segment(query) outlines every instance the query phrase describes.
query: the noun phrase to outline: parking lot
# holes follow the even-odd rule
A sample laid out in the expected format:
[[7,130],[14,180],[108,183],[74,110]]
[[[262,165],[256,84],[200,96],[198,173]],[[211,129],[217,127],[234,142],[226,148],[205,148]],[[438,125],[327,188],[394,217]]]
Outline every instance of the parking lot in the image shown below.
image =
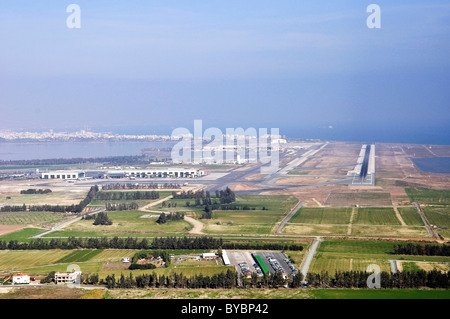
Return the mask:
[[259,251],[261,252],[256,252],[257,255],[261,256],[264,261],[269,269],[270,272],[273,273],[277,271],[284,273],[288,275],[295,275],[298,271],[294,265],[290,263],[288,258],[283,253],[279,252],[263,252]]
[[280,252],[268,251],[248,251],[226,250],[231,264],[235,266],[237,272],[244,275],[249,272],[253,273],[256,272],[259,276],[263,276],[261,270],[259,266],[255,267],[254,265],[257,264],[256,260],[252,257],[252,253],[261,257],[271,273],[274,273],[278,271],[284,273],[288,275],[293,275],[298,272],[297,268],[288,261],[287,256]]

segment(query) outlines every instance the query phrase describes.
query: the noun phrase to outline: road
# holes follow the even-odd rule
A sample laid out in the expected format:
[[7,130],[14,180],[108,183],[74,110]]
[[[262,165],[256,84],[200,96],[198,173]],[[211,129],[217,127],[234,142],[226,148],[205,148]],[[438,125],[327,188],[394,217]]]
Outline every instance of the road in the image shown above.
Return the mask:
[[306,276],[309,270],[310,265],[313,259],[314,254],[315,254],[318,247],[320,243],[320,242],[324,241],[319,237],[316,237],[316,238],[313,242],[305,258],[300,271],[303,275],[305,280],[306,278]]
[[420,203],[414,202],[414,205],[421,217],[424,223],[429,234],[430,235],[427,237],[432,237],[438,239],[438,240],[440,239],[438,235],[434,232],[431,226],[421,208],[419,204]]
[[[65,227],[82,219],[82,216],[75,218],[61,223],[56,226],[52,227],[52,229],[33,236],[30,238],[40,238],[55,231],[59,230]],[[105,211],[105,208],[100,208],[102,209],[99,209],[87,214],[88,215],[92,215]]]
[[303,206],[304,202],[305,201],[299,201],[297,204],[290,212],[282,221],[279,226],[276,232],[277,234],[281,234],[282,230],[290,219],[291,219],[298,210]]

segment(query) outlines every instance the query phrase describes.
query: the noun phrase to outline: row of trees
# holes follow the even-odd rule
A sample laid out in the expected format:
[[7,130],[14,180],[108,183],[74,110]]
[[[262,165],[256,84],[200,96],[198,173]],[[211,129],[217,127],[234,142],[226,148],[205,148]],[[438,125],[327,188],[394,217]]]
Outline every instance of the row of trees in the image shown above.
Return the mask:
[[206,276],[201,274],[190,277],[186,277],[183,273],[173,273],[169,275],[157,275],[156,273],[139,275],[134,278],[132,273],[130,272],[129,276],[121,275],[119,279],[116,279],[114,274],[106,276],[105,280],[99,283],[105,284],[108,289],[120,288],[184,288],[195,289],[204,288],[215,289],[220,288],[231,289],[237,287],[237,273],[229,270],[225,273],[216,274],[211,276]]
[[289,244],[267,243],[258,244],[246,243],[224,243],[222,246],[223,249],[240,250],[283,250],[300,251],[304,250],[302,245],[293,244]]
[[415,244],[409,243],[407,244],[395,244],[393,247],[393,254],[406,255],[417,255],[438,256],[450,256],[450,245],[441,245],[419,244]]
[[166,224],[168,220],[169,221],[183,220],[184,218],[184,214],[178,212],[172,213],[167,214],[167,215],[163,212],[159,217],[156,222],[159,224]]
[[110,238],[105,237],[99,238],[95,237],[89,238],[83,238],[69,237],[66,242],[60,239],[52,238],[50,241],[41,239],[32,240],[26,243],[20,243],[16,240],[6,241],[0,241],[0,250],[37,250],[60,249],[80,249],[84,248],[89,249],[153,249],[157,250],[168,249],[184,249],[188,250],[201,249],[217,249],[221,247],[225,249],[244,249],[267,250],[288,250],[299,251],[303,250],[303,246],[294,244],[289,244],[265,243],[261,244],[241,243],[223,243],[223,238],[216,238],[208,236],[196,237],[188,237],[155,237],[151,243],[145,238],[139,240],[131,237],[125,238],[114,237]]
[[135,210],[139,208],[139,206],[137,203],[133,202],[129,203],[107,203],[105,206],[107,211],[118,211]]
[[145,249],[217,249],[223,245],[222,237],[218,239],[211,237],[166,237],[156,238],[150,243],[146,238],[140,239],[130,237],[126,238],[115,237],[111,238],[104,237],[100,238],[95,237],[89,238],[82,238],[70,237],[66,240],[52,238],[50,241],[41,239],[32,240],[26,243],[22,243],[16,240],[4,241],[0,241],[0,250],[38,250],[61,249]]
[[185,249],[189,250],[194,249],[217,249],[223,245],[223,241],[222,238],[217,239],[213,237],[206,236],[198,237],[188,237],[162,237],[161,238],[155,237],[151,245],[153,249]]
[[177,183],[160,183],[162,184],[156,183],[113,183],[109,184],[106,184],[102,186],[102,190],[122,190],[143,189],[180,189],[181,185]]
[[33,211],[37,211],[42,212],[40,211],[51,212],[66,212],[81,213],[84,209],[95,197],[98,190],[98,185],[91,187],[86,197],[77,205],[72,204],[68,206],[60,205],[32,205],[27,207],[25,204],[16,206],[5,206],[0,209],[0,211],[5,212]]
[[[429,271],[420,270],[416,271],[407,271],[394,274],[387,272],[380,272],[380,284],[381,288],[418,288],[422,287],[437,288],[450,288],[450,272],[445,273],[435,270]],[[362,271],[355,271],[337,272],[333,275],[331,275],[325,271],[320,274],[314,273],[307,273],[306,280],[310,286],[320,288],[366,288],[369,273]]]
[[[183,191],[178,194],[176,192],[172,192],[173,199],[195,199],[195,206],[200,206],[201,204],[206,205],[213,205],[213,199],[209,191],[200,190],[195,192],[191,191]],[[216,190],[215,195],[215,199],[218,199],[220,204],[227,204],[232,203],[236,200],[235,193],[228,187],[224,190]]]
[[96,196],[97,201],[98,200],[131,200],[152,199],[157,199],[161,198],[159,192],[155,191],[137,191],[135,192],[98,192]]
[[47,194],[52,192],[52,190],[50,189],[29,189],[27,190],[21,190],[20,194]]

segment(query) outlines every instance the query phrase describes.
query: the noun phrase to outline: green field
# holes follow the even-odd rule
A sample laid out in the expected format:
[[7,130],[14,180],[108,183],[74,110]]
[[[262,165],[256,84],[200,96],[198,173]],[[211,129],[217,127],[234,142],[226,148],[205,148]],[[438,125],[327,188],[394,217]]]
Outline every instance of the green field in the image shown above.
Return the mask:
[[352,210],[351,208],[302,208],[296,212],[294,216],[290,219],[289,223],[315,224],[347,224],[350,222],[350,218]]
[[65,219],[71,218],[69,217],[71,216],[63,213],[43,212],[0,212],[0,225],[27,225],[46,226],[59,223]]
[[58,260],[57,263],[65,263],[80,262],[84,262],[88,261],[103,251],[102,249],[96,250],[84,249],[86,250],[82,250],[74,251],[70,254]]
[[41,266],[45,265],[54,264],[60,259],[71,253],[71,251],[61,250],[34,250],[30,251],[0,251],[0,271],[22,270],[26,268]]
[[424,224],[416,208],[410,207],[399,207],[398,210],[402,218],[407,225],[414,226],[424,226]]
[[426,207],[421,207],[429,223],[438,227],[438,233],[446,239],[448,240],[450,237],[450,207],[433,207],[430,206]]
[[160,225],[156,222],[157,218],[140,218],[144,215],[149,215],[153,214],[140,211],[117,211],[115,212],[107,212],[108,217],[113,221],[113,225],[105,226],[101,225],[93,226],[93,220],[81,220],[70,225],[60,231],[56,231],[47,235],[46,237],[67,237],[71,236],[82,237],[99,237],[106,236],[111,237],[115,236],[122,237],[147,237],[181,235],[186,233],[191,226],[189,223],[183,220],[175,221],[170,221],[166,224]]
[[1,236],[0,235],[0,240],[5,241],[16,240],[20,242],[28,242],[32,240],[30,237],[38,234],[44,231],[44,229],[32,228],[24,228],[24,229],[11,233]]
[[[205,224],[204,232],[211,234],[270,234],[273,230],[275,225],[294,207],[297,202],[296,198],[292,196],[276,195],[264,196],[266,195],[243,195],[237,197],[237,201],[231,205],[242,206],[248,206],[256,209],[254,210],[215,210],[213,213],[213,218],[209,220],[202,220]],[[267,210],[261,210],[264,206]]]
[[282,230],[283,234],[304,235],[346,235],[348,230],[348,225],[328,225],[300,224],[288,223]]
[[320,273],[327,270],[331,275],[336,271],[343,271],[356,270],[365,271],[370,264],[375,264],[379,265],[382,271],[390,272],[390,267],[389,260],[422,260],[438,262],[439,261],[445,262],[450,261],[450,257],[432,256],[392,255],[394,242],[383,241],[355,240],[326,240],[321,243],[311,264],[309,272]]
[[366,225],[352,225],[351,235],[365,237],[380,237],[399,238],[403,237],[410,238],[423,238],[427,236],[428,232],[424,226],[419,227],[417,226],[406,226],[408,227],[397,225],[376,226]]
[[436,190],[421,188],[404,188],[411,202],[418,202],[421,204],[444,205],[450,205],[450,190]]
[[400,221],[396,217],[393,208],[358,208],[353,221],[353,224],[366,225],[401,225]]

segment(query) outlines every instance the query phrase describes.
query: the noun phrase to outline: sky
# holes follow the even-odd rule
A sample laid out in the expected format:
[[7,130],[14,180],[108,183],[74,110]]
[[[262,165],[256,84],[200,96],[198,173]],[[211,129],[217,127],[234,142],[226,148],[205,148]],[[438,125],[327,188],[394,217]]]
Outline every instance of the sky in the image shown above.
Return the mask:
[[[318,1],[283,0],[275,1],[248,0],[160,1],[100,1],[62,0],[44,1],[1,0],[0,8],[0,129],[37,131],[52,129],[59,131],[84,129],[133,133],[170,133],[175,127],[185,127],[193,131],[194,120],[203,120],[203,128],[280,128],[280,133],[292,137],[450,144],[450,4],[443,0],[417,1],[413,0],[381,1],[374,0]],[[381,7],[381,28],[368,28],[366,21],[370,14],[365,10],[373,2]],[[68,28],[66,22],[70,14],[65,10],[72,2],[80,6],[81,28]]]

